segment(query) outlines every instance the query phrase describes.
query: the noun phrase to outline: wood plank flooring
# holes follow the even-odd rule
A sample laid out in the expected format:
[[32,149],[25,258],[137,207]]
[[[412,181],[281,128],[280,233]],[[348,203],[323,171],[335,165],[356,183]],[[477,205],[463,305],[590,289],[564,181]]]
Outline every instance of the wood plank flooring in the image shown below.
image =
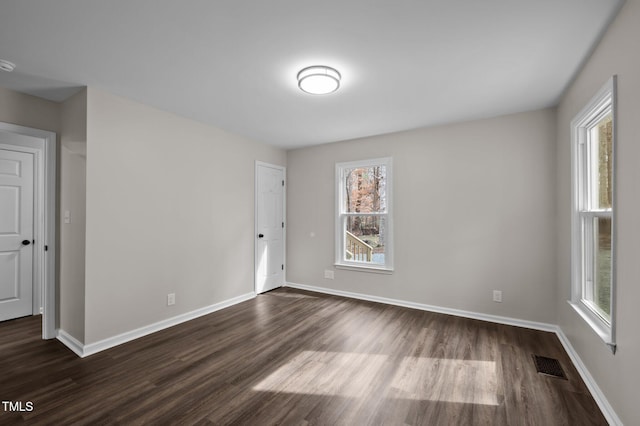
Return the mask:
[[[32,401],[33,412],[6,412],[0,405],[0,424],[86,424],[273,425],[607,425],[605,420],[554,334],[421,311],[283,288],[234,306],[80,360],[58,341],[40,341],[40,317],[31,317],[0,323],[0,401]],[[536,373],[532,353],[560,360],[568,380],[547,377]]]

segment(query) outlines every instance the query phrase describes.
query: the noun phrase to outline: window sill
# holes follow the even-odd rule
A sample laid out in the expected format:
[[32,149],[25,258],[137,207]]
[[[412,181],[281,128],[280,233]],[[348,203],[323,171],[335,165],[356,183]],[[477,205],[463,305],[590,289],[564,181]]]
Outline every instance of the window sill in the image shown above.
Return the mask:
[[361,266],[359,265],[350,265],[337,263],[333,265],[338,269],[349,270],[363,272],[383,274],[392,274],[395,270],[382,267]]
[[600,338],[609,348],[614,355],[616,352],[616,345],[612,336],[612,332],[611,328],[594,318],[594,314],[586,307],[579,302],[574,302],[569,299],[568,303],[596,333]]

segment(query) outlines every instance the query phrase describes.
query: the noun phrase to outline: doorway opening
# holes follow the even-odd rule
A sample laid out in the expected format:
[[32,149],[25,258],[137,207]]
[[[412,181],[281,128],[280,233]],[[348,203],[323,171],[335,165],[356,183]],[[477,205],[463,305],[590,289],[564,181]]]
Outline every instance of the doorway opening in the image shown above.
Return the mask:
[[31,239],[33,254],[32,258],[33,294],[33,315],[42,314],[42,339],[51,339],[56,337],[56,294],[55,283],[56,237],[56,134],[52,132],[0,122],[0,149],[6,152],[29,154],[33,159],[33,229]]
[[286,231],[285,223],[286,205],[285,194],[286,168],[257,161],[255,170],[255,294],[263,293],[283,286],[285,282],[285,249]]

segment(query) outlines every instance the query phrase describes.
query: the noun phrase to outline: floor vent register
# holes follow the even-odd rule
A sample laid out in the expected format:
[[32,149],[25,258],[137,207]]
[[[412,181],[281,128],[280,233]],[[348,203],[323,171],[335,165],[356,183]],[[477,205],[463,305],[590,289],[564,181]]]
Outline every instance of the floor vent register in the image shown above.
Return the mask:
[[546,375],[552,377],[560,378],[566,380],[568,380],[561,366],[560,362],[556,359],[537,355],[533,355],[533,359],[538,373]]

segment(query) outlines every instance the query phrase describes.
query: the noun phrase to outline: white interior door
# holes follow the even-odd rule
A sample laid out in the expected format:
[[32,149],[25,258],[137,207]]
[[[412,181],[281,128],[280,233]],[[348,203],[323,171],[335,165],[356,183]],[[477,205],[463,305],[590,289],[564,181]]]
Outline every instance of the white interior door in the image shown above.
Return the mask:
[[262,293],[284,285],[284,169],[280,167],[257,163],[256,168],[256,252],[255,265],[256,293]]
[[33,294],[33,247],[32,243],[33,235],[34,171],[34,154],[0,149],[0,321],[16,318],[33,314],[32,298]]

